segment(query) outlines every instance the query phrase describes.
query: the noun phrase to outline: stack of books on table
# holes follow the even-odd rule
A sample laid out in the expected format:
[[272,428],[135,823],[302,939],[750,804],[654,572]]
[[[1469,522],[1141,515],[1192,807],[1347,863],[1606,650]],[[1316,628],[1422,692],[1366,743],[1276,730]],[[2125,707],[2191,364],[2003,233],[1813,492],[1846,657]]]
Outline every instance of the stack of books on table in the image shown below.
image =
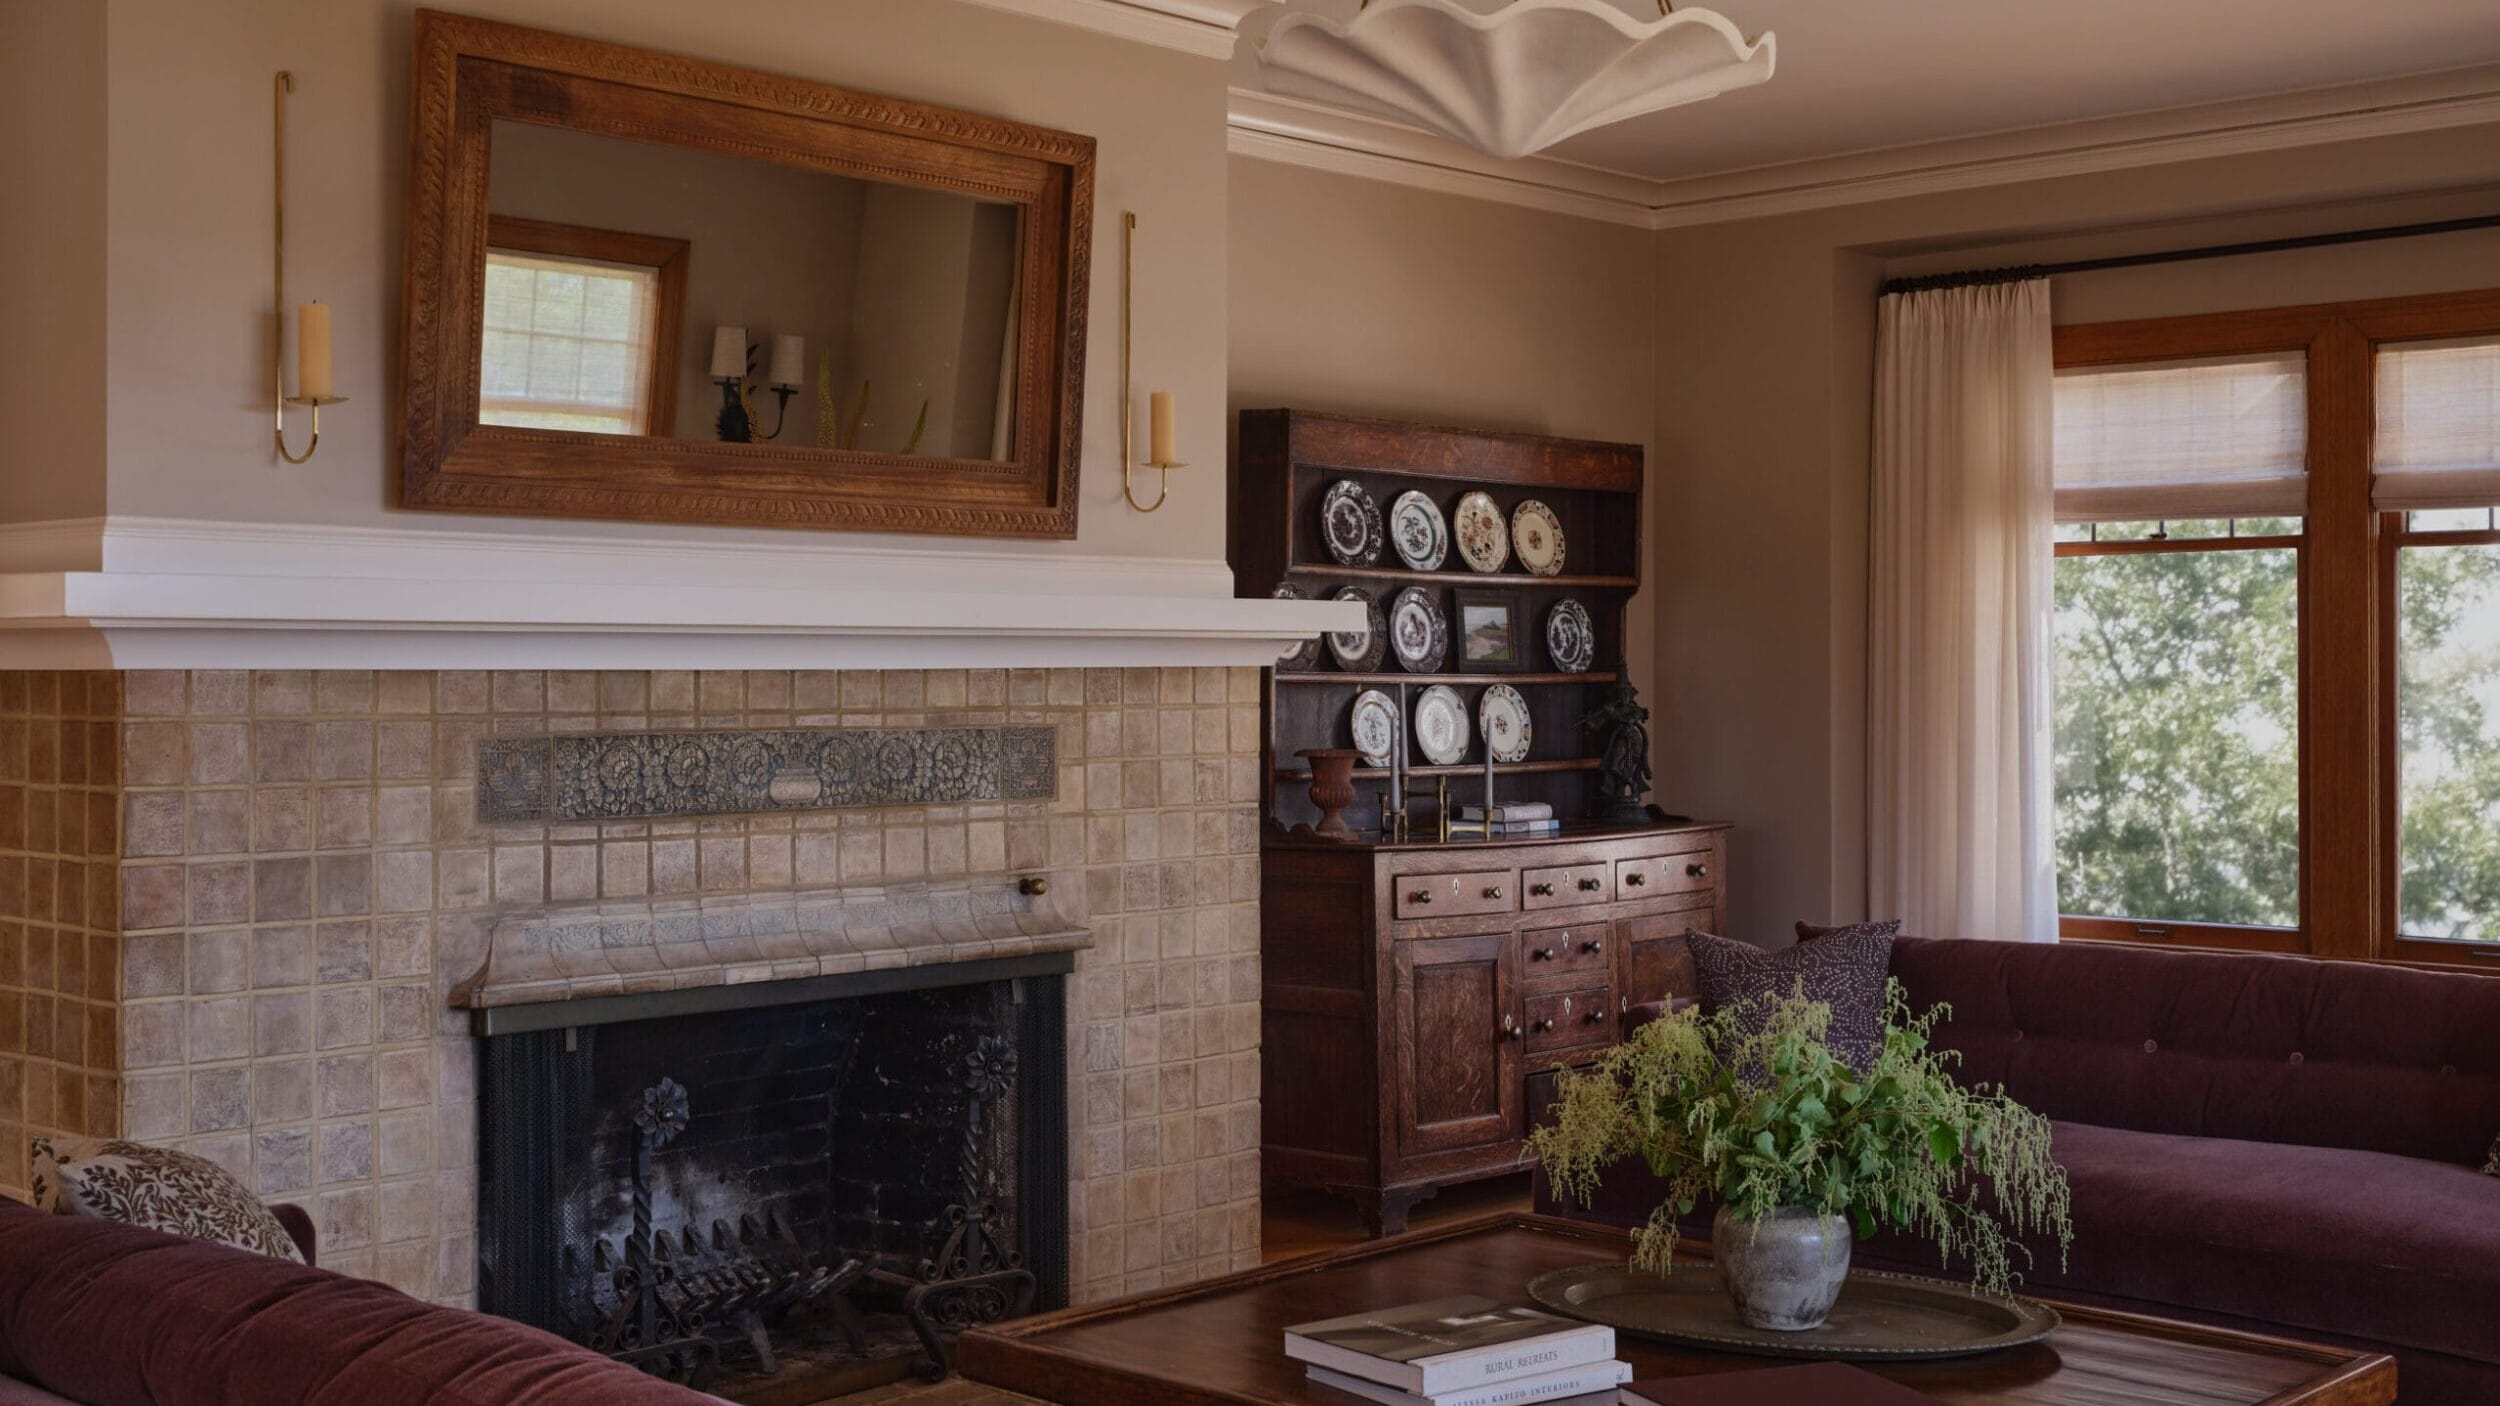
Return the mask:
[[1534,802],[1496,804],[1489,815],[1482,805],[1467,805],[1460,808],[1459,817],[1462,822],[1489,821],[1490,834],[1497,836],[1556,834],[1561,827],[1550,803]]
[[1311,1381],[1390,1406],[1614,1406],[1617,1388],[1632,1376],[1628,1365],[1616,1360],[1613,1329],[1476,1297],[1454,1297],[1292,1326],[1285,1333],[1285,1354],[1306,1364]]

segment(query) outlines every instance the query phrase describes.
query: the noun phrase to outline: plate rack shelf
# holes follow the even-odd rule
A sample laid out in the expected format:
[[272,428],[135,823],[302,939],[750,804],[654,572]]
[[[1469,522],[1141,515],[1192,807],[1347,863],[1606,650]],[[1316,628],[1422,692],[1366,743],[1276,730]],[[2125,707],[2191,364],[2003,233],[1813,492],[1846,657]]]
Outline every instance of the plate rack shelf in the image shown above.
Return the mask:
[[[1451,627],[1450,659],[1435,674],[1401,672],[1392,653],[1370,671],[1342,669],[1323,643],[1307,668],[1283,664],[1266,672],[1262,802],[1267,820],[1280,831],[1316,821],[1300,749],[1352,746],[1350,715],[1355,696],[1369,687],[1406,697],[1413,819],[1419,831],[1431,823],[1430,798],[1445,777],[1453,805],[1481,799],[1484,755],[1477,711],[1485,688],[1508,683],[1526,698],[1534,729],[1526,761],[1495,766],[1497,800],[1549,802],[1566,822],[1590,813],[1600,741],[1580,725],[1623,675],[1626,607],[1641,583],[1643,450],[1633,445],[1461,430],[1299,410],[1243,410],[1230,509],[1230,559],[1239,595],[1265,597],[1285,582],[1317,600],[1354,586],[1383,607],[1408,585],[1430,590]],[[1385,515],[1400,493],[1426,492],[1452,524],[1460,497],[1478,489],[1490,495],[1507,520],[1523,500],[1540,500],[1556,514],[1564,536],[1564,562],[1552,577],[1528,573],[1514,553],[1497,574],[1471,570],[1453,541],[1440,570],[1411,570],[1388,543],[1377,562],[1349,566],[1333,560],[1321,535],[1321,500],[1343,478],[1360,484]],[[1454,592],[1467,588],[1516,592],[1526,655],[1523,669],[1479,671],[1462,662]],[[1413,703],[1424,687],[1452,686],[1470,711],[1469,751],[1458,765],[1432,765],[1411,742]],[[1569,673],[1548,655],[1546,614],[1566,596],[1584,605],[1594,625],[1595,659],[1586,672]],[[1357,771],[1359,799],[1346,818],[1359,827],[1376,826],[1389,772],[1363,765]]]

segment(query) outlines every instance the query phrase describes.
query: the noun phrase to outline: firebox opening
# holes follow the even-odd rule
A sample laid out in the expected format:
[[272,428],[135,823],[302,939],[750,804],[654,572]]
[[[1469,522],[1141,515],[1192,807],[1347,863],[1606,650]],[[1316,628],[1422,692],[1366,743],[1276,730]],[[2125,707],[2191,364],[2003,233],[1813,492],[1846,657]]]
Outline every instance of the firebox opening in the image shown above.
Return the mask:
[[481,1188],[481,1304],[730,1398],[779,1406],[942,1365],[962,1327],[1065,1302],[1064,990],[1059,975],[969,981],[959,965],[940,986],[497,1035],[484,1041],[487,1138]]

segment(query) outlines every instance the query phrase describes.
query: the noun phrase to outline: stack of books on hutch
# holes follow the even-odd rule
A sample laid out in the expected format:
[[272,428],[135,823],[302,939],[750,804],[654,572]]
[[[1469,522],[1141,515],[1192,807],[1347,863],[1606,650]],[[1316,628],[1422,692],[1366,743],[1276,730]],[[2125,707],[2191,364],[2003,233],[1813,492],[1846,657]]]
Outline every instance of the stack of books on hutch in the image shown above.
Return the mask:
[[1584,1406],[1614,1406],[1617,1388],[1632,1376],[1628,1365],[1614,1359],[1614,1329],[1476,1297],[1460,1296],[1292,1326],[1285,1333],[1286,1356],[1306,1363],[1311,1381],[1392,1406]]
[[1458,810],[1461,822],[1490,821],[1490,834],[1494,836],[1537,835],[1559,833],[1560,825],[1549,802],[1515,802],[1495,805],[1489,815],[1482,805],[1464,805]]

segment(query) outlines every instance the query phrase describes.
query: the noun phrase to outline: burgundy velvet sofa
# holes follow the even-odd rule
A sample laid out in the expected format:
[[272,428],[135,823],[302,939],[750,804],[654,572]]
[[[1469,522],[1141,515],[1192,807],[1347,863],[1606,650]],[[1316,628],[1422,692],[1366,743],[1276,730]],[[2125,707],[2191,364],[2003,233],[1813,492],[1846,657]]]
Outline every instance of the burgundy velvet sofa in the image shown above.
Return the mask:
[[[1937,1043],[1962,1051],[1964,1078],[1998,1084],[2057,1123],[2055,1150],[2072,1180],[2075,1241],[2066,1265],[2046,1246],[2026,1286],[2048,1297],[2283,1336],[2372,1348],[2396,1357],[2403,1406],[2485,1406],[2500,1402],[2500,1178],[2479,1172],[2500,1132],[2500,978],[2288,957],[2078,944],[2047,945],[1900,939],[1892,965],[1915,1007],[1951,1005]],[[1631,1163],[1608,1174],[1593,1210],[1559,1203],[1539,1184],[1540,1210],[1627,1225],[1646,1220],[1658,1187],[1645,1168]],[[1882,1235],[1859,1246],[1860,1263],[1936,1274],[1932,1250]]]
[[[543,1332],[489,1316],[422,1303],[385,1286],[242,1251],[97,1219],[48,1215],[0,1197],[0,1406],[463,1406],[702,1406],[716,1399],[667,1384]],[[290,1207],[279,1214],[300,1243],[310,1240],[310,1223]]]

